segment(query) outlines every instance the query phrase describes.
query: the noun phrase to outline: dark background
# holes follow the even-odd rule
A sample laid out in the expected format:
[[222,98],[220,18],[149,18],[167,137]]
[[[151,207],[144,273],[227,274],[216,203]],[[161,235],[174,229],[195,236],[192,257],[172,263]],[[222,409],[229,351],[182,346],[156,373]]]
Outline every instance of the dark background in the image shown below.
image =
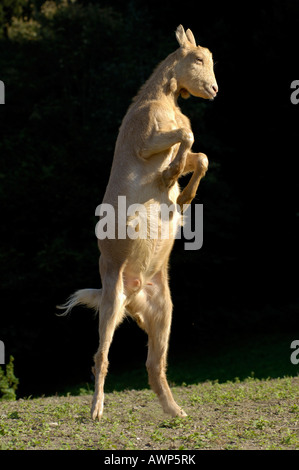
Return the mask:
[[[169,360],[201,358],[235,340],[241,344],[282,334],[290,342],[298,337],[298,226],[299,216],[297,147],[299,106],[290,103],[291,82],[299,78],[298,59],[299,3],[285,0],[214,4],[210,2],[189,1],[179,8],[173,1],[98,1],[55,2],[7,0],[0,5],[0,78],[5,84],[5,102],[0,111],[1,283],[0,339],[6,344],[6,358],[14,355],[16,375],[20,378],[19,396],[59,392],[65,387],[90,380],[92,357],[98,346],[97,320],[88,309],[76,308],[68,319],[55,316],[55,307],[77,289],[100,286],[97,245],[94,230],[96,224],[95,209],[101,202],[109,176],[115,142],[121,121],[133,97],[157,64],[178,47],[174,32],[179,23],[192,30],[198,43],[213,52],[220,95],[212,102],[194,98],[179,101],[183,111],[190,117],[195,137],[194,150],[207,153],[211,167],[199,188],[196,202],[204,204],[204,245],[198,252],[184,251],[182,242],[177,241],[171,259],[170,274],[174,311]],[[146,336],[132,321],[126,320],[116,333],[110,353],[111,371],[117,373],[144,364],[146,357]]]

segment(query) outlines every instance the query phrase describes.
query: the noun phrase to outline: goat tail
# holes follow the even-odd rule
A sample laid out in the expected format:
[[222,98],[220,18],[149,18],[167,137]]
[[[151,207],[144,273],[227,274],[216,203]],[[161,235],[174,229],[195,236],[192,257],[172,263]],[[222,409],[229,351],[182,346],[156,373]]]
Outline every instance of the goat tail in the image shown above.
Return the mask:
[[62,310],[66,310],[62,313],[56,315],[60,316],[64,316],[68,315],[75,306],[80,305],[84,305],[95,310],[97,314],[99,310],[100,301],[101,299],[102,289],[81,289],[72,294],[67,301],[62,305],[57,306],[56,308]]

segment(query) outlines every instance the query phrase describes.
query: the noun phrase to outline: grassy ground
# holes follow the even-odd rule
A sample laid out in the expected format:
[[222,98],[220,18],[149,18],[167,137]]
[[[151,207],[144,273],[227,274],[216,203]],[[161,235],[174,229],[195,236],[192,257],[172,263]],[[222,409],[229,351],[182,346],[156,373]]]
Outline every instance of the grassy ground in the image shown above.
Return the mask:
[[85,449],[126,450],[185,450],[218,449],[299,449],[299,383],[298,366],[290,362],[290,343],[296,336],[292,335],[257,336],[253,339],[240,338],[221,345],[216,341],[211,341],[211,348],[205,347],[178,357],[170,355],[169,360],[168,375],[175,399],[189,415],[185,419],[170,418],[163,413],[156,397],[147,387],[147,378],[144,365],[129,366],[125,371],[118,371],[112,366],[107,376],[104,415],[101,422],[93,422],[90,417],[92,385],[87,384],[67,389],[61,396],[21,399],[14,401],[0,401],[0,449]]
[[106,393],[105,401],[105,412],[101,422],[93,422],[90,418],[90,407],[91,397],[83,389],[83,396],[51,397],[32,399],[21,399],[13,402],[7,401],[0,403],[0,449],[81,449],[132,450],[139,449],[154,450],[239,449],[299,449],[299,376],[286,378],[262,380],[250,378],[246,380],[222,383],[210,381],[198,384],[173,387],[173,392],[176,399],[188,414],[187,418],[168,418],[161,410],[155,395],[148,389]]

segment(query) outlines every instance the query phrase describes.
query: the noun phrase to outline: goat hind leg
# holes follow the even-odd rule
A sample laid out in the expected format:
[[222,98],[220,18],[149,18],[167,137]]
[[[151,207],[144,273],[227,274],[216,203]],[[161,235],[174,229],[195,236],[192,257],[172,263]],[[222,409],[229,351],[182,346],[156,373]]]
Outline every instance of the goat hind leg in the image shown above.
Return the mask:
[[165,413],[170,413],[173,417],[177,416],[184,417],[188,415],[178,406],[174,399],[167,380],[166,373],[166,369],[167,355],[172,315],[172,304],[168,284],[166,280],[159,291],[153,296],[148,298],[150,305],[151,316],[148,315],[149,310],[144,312],[145,328],[148,334],[148,355],[146,363],[149,379],[149,383],[152,389],[157,395],[160,402]]
[[99,330],[100,342],[98,350],[94,357],[95,364],[93,370],[95,377],[95,389],[91,411],[92,419],[100,419],[103,413],[104,401],[104,385],[105,379],[108,369],[108,354],[115,330],[118,325],[121,321],[123,317],[125,305],[124,304],[125,297],[123,293],[123,285],[121,275],[117,275],[115,282],[109,282],[109,288],[104,283],[99,316]]

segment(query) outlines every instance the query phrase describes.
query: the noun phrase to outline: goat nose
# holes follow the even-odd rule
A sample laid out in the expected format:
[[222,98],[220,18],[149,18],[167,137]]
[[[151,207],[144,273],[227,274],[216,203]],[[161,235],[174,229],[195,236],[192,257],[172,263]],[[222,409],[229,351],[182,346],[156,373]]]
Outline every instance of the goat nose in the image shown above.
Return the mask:
[[216,95],[218,92],[218,88],[217,84],[213,84],[215,85],[212,85],[212,88]]

